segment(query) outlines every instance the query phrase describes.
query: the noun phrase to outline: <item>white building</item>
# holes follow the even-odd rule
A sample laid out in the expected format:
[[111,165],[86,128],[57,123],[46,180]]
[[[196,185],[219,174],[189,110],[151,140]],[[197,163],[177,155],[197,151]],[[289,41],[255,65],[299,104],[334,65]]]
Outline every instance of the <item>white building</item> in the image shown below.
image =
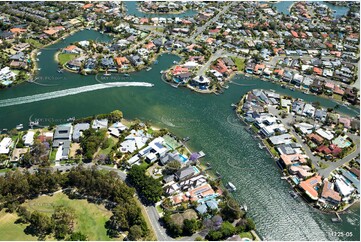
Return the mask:
[[12,144],[13,143],[11,138],[7,137],[5,137],[0,143],[0,154],[8,154],[10,150],[10,147]]

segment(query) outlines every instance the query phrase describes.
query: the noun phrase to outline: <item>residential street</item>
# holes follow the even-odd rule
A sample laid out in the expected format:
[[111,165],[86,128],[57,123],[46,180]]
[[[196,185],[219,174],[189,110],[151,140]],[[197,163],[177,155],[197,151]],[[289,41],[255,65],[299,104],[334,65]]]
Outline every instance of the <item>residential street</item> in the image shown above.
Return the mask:
[[[324,177],[328,177],[332,171],[339,167],[340,167],[351,160],[355,158],[359,155],[360,147],[360,138],[356,135],[350,133],[346,133],[353,141],[356,145],[356,151],[341,159],[336,162],[327,161],[323,160],[318,156],[314,156],[308,145],[303,142],[301,138],[294,130],[291,124],[292,124],[294,120],[294,115],[290,114],[283,120],[280,115],[278,115],[279,111],[275,107],[269,106],[269,112],[274,115],[278,117],[284,124],[286,129],[289,129],[291,134],[295,137],[298,143],[301,144],[307,156],[311,159],[312,163],[318,171],[320,175]],[[329,166],[325,169],[322,169],[318,164],[320,162],[327,164]]]
[[215,22],[218,21],[219,17],[229,10],[229,8],[236,4],[238,2],[233,2],[229,4],[228,4],[225,6],[223,8],[217,15],[207,21],[204,25],[197,27],[197,28],[193,34],[189,37],[189,40],[193,43],[197,42],[195,41],[196,37],[201,35],[201,34],[210,24]]

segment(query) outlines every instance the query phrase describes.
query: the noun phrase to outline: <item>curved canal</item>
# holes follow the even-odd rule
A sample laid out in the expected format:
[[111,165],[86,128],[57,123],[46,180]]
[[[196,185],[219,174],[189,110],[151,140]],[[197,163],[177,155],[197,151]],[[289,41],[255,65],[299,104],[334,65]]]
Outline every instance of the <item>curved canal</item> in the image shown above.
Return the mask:
[[[281,174],[277,166],[264,149],[260,150],[257,142],[245,130],[237,119],[230,105],[237,102],[248,91],[256,88],[271,89],[312,102],[318,100],[323,106],[332,107],[336,105],[334,101],[284,89],[275,84],[243,76],[235,77],[233,81],[241,85],[229,84],[229,89],[219,96],[199,94],[183,88],[176,89],[160,80],[160,71],[169,68],[174,60],[180,60],[177,56],[165,54],[159,57],[159,65],[152,65],[152,70],[133,73],[127,78],[120,75],[106,77],[98,75],[98,82],[93,75],[84,76],[71,73],[58,73],[54,55],[58,49],[64,47],[73,42],[88,39],[108,41],[109,37],[94,31],[83,30],[43,50],[39,58],[39,72],[37,81],[40,85],[29,83],[5,90],[0,91],[0,103],[9,103],[9,98],[15,103],[18,97],[27,100],[21,104],[0,107],[0,128],[11,128],[20,123],[27,125],[30,118],[40,120],[40,124],[61,123],[70,117],[81,117],[110,112],[115,109],[121,109],[128,119],[137,118],[149,121],[158,127],[165,127],[181,137],[190,136],[189,146],[196,150],[203,150],[206,154],[205,161],[210,162],[214,170],[222,174],[225,182],[232,181],[238,188],[234,195],[241,204],[247,204],[250,214],[255,220],[259,234],[264,238],[271,240],[359,240],[359,207],[353,207],[350,214],[342,215],[343,223],[332,223],[330,216],[319,213],[300,200],[292,198],[288,193],[290,189],[288,183],[280,179]],[[103,82],[145,82],[154,84],[154,87],[117,87],[102,89],[93,89],[88,87],[99,84],[99,80]],[[331,237],[331,232],[352,232],[354,237]],[[357,110],[340,107],[340,111],[353,116],[357,114]],[[86,92],[72,94],[69,90],[86,86]],[[35,98],[40,94],[48,93],[49,97],[41,100]],[[56,91],[61,91],[61,95],[50,96]],[[34,96],[31,98],[23,98],[26,96]]]

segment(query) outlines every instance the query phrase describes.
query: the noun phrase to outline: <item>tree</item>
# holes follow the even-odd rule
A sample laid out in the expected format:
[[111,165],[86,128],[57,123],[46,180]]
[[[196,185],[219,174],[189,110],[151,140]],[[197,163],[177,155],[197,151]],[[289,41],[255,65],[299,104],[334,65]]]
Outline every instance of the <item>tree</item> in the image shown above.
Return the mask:
[[109,117],[109,121],[114,123],[122,120],[123,117],[123,113],[119,110],[114,110],[114,111],[110,113]]
[[207,234],[206,239],[207,239],[211,241],[217,241],[221,240],[223,236],[221,232],[219,231],[212,230]]
[[162,184],[157,180],[153,178],[146,175],[145,172],[145,168],[141,167],[137,165],[133,165],[129,171],[127,175],[127,179],[129,179],[129,182],[135,187],[145,200],[145,202],[150,203],[154,203],[158,202],[163,194]]
[[227,221],[223,223],[222,223],[220,231],[222,233],[223,237],[223,238],[227,238],[233,235],[233,233],[234,235],[236,231],[235,227],[229,222]]
[[254,228],[256,227],[254,222],[252,218],[247,218],[246,221],[247,221],[246,226],[246,230],[248,231],[256,229]]
[[171,161],[167,164],[165,170],[164,168],[164,173],[169,175],[172,174],[173,174],[180,169],[181,165],[179,161],[174,160],[172,161]]
[[80,232],[75,232],[71,234],[67,239],[69,241],[86,241],[88,240],[87,236],[83,234]]
[[128,236],[128,240],[132,241],[136,241],[140,239],[142,236],[143,232],[140,226],[138,225],[134,225],[130,228]]
[[73,229],[74,215],[73,216],[74,212],[73,209],[69,208],[65,208],[64,206],[60,206],[55,209],[54,215],[53,213],[52,218],[52,219],[54,226],[54,230],[55,236],[58,240],[63,239],[64,239],[66,235],[71,233]]
[[228,221],[232,222],[237,219],[238,219],[244,215],[244,214],[241,210],[238,204],[234,199],[230,198],[228,198],[223,206],[223,207],[221,210],[221,215],[223,219]]
[[195,219],[190,219],[192,220],[186,219],[185,219],[183,223],[183,233],[188,236],[190,236],[196,232],[199,228],[200,227],[198,221]]
[[45,236],[51,233],[53,228],[53,225],[51,219],[46,215],[39,213],[41,212],[35,211],[31,214],[30,221],[29,219],[30,224],[26,229],[29,233],[39,237],[41,239],[45,238]]

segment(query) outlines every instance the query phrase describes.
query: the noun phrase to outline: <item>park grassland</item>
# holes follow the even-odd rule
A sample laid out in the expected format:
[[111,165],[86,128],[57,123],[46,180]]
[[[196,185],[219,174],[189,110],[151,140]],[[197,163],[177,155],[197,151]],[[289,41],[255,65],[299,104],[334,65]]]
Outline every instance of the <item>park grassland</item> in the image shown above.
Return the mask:
[[5,208],[0,211],[0,241],[9,241],[13,240],[24,241],[36,241],[37,239],[36,237],[29,235],[25,234],[24,231],[27,225],[21,224],[16,224],[15,221],[19,218],[17,214],[5,212]]
[[[88,240],[100,240],[102,241],[113,240],[107,236],[107,231],[105,227],[105,223],[111,217],[112,213],[106,209],[103,205],[98,205],[91,203],[84,199],[69,199],[68,196],[63,193],[57,193],[52,196],[41,196],[33,200],[27,201],[21,206],[26,207],[29,212],[37,211],[51,216],[56,206],[63,206],[67,208],[73,208],[75,220],[74,232],[80,232],[88,236]],[[15,214],[5,213],[4,210],[0,212],[0,240],[37,240],[37,238],[23,233],[27,225],[19,224],[15,224],[15,220],[19,217]],[[116,240],[123,240],[122,235]],[[46,238],[46,240],[56,240],[53,238]]]

